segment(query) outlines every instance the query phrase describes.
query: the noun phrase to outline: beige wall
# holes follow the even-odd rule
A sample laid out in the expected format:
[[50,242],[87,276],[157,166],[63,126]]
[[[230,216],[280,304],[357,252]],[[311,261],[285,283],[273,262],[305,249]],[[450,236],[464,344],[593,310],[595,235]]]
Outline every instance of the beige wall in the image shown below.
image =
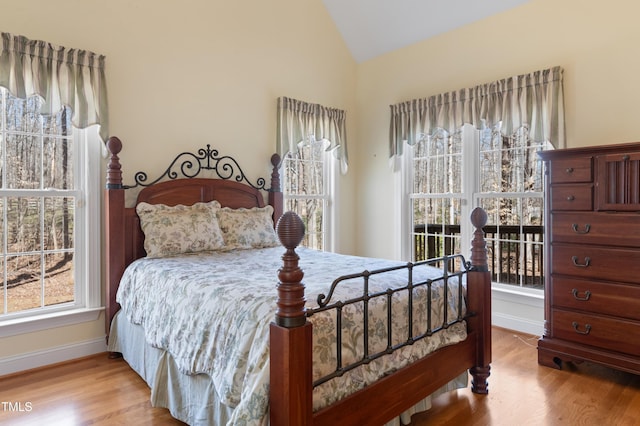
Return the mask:
[[[214,0],[166,1],[148,0],[54,0],[50,1],[22,0],[3,4],[0,16],[0,30],[64,46],[90,50],[107,56],[107,74],[111,121],[109,132],[121,138],[125,146],[121,156],[126,183],[131,182],[134,171],[145,170],[151,175],[162,171],[178,152],[198,149],[209,143],[222,153],[237,157],[251,180],[270,176],[269,159],[275,148],[276,98],[286,96],[346,110],[351,124],[348,133],[355,140],[355,88],[356,66],[320,0],[296,0],[242,1]],[[47,350],[57,345],[69,345],[104,335],[101,319],[93,322],[2,339],[0,358]],[[354,251],[353,194],[355,172],[340,179],[343,210],[339,225],[345,237],[339,248],[347,252]]]
[[568,146],[583,146],[640,140],[640,127],[637,123],[640,109],[637,99],[640,94],[640,28],[637,24],[640,4],[629,0],[615,0],[605,3],[588,0],[533,0],[524,5],[490,18],[374,59],[359,65],[357,80],[358,141],[357,156],[359,221],[358,254],[385,257],[393,257],[396,248],[387,243],[393,240],[393,203],[379,200],[394,200],[393,175],[388,166],[388,143],[389,105],[416,98],[425,97],[557,65],[564,67],[565,106]]

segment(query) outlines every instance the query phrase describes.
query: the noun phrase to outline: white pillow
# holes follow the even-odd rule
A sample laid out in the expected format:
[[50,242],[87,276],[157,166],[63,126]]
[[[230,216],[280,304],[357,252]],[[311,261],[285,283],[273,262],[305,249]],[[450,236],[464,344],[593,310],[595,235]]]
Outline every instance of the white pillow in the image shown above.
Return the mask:
[[171,206],[141,202],[136,207],[136,211],[140,219],[142,229],[145,237],[144,246],[148,257],[161,257],[185,253],[217,250],[224,247],[224,240],[218,222],[216,213],[220,207],[219,201],[213,201],[206,203],[201,202],[188,206],[181,205]]

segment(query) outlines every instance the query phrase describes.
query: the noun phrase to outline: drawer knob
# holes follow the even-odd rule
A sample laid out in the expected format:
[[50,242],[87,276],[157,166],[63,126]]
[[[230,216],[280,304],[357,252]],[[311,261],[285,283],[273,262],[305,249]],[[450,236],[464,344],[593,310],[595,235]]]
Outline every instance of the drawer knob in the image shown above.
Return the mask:
[[588,301],[590,298],[591,294],[592,293],[588,290],[584,292],[584,296],[580,296],[578,290],[574,288],[573,290],[572,288],[572,294],[575,299],[581,301]]
[[571,195],[570,195],[566,197],[567,201],[573,201],[575,200],[575,196]]
[[579,334],[586,335],[590,334],[591,326],[590,324],[585,324],[585,328],[584,331],[579,329],[579,325],[578,323],[574,321],[572,324],[573,327],[575,332]]
[[585,234],[589,233],[590,229],[590,224],[585,224],[584,229],[582,230],[578,229],[578,224],[574,224],[576,223],[572,224],[573,231],[578,234]]
[[572,256],[572,261],[575,267],[586,267],[590,266],[590,257],[585,257],[584,259],[584,263],[578,263],[578,257],[576,256]]
[[566,173],[570,174],[573,173],[574,169],[575,168],[569,167],[567,168],[566,169]]

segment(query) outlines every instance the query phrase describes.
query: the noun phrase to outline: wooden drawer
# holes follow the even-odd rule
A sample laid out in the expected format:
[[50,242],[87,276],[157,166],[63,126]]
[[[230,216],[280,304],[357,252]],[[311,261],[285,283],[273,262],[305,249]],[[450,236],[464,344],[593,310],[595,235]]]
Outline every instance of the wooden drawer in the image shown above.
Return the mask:
[[592,315],[560,309],[552,309],[553,337],[592,346],[624,353],[640,357],[640,322],[597,315]]
[[569,309],[616,316],[640,321],[640,286],[609,283],[559,277],[553,277],[551,300],[552,307],[557,307]]
[[592,279],[599,279],[636,284],[640,284],[640,274],[637,269],[640,262],[640,249],[629,249],[573,244],[558,243],[552,242],[550,251],[551,265],[551,273],[555,275],[562,275]]
[[578,158],[564,159],[556,159],[550,163],[550,181],[552,184],[559,183],[592,182],[592,157],[576,157]]
[[564,210],[569,211],[591,211],[593,207],[593,184],[563,184],[561,185],[555,185],[551,186],[551,198],[550,196],[551,203],[550,207],[552,211]]
[[551,237],[553,242],[565,242],[583,244],[594,244],[630,247],[640,247],[640,214],[634,213],[608,213],[580,212],[576,213],[562,212],[553,212],[551,216]]

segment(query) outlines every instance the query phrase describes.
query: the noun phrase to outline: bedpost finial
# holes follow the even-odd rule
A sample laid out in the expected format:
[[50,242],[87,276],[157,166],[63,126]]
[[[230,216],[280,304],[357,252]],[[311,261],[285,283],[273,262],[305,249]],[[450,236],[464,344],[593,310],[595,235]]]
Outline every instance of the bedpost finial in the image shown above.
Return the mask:
[[274,168],[278,168],[280,166],[281,162],[281,157],[278,153],[274,153],[271,157],[271,163]]
[[295,212],[289,211],[282,215],[277,224],[277,233],[283,246],[287,249],[283,256],[283,267],[279,269],[278,274],[279,279],[276,318],[276,324],[282,327],[291,328],[303,326],[306,322],[306,316],[304,286],[302,282],[304,274],[298,264],[299,256],[295,253],[295,249],[300,243],[304,235],[305,227],[301,218]]
[[271,158],[272,169],[271,180],[271,185],[270,192],[281,192],[281,183],[279,170],[281,163],[281,157],[278,153],[274,153]]
[[472,211],[471,218],[471,222],[476,229],[480,229],[484,227],[486,225],[488,218],[487,214],[485,210],[479,207],[477,207]]
[[106,145],[110,153],[116,155],[120,153],[122,149],[122,144],[121,140],[117,137],[113,136],[111,136],[107,141]]
[[480,207],[476,207],[472,212],[471,217],[471,222],[475,228],[475,229],[471,243],[471,261],[470,263],[473,270],[480,271],[488,271],[488,264],[486,244],[484,237],[484,232],[482,228],[486,225],[488,218],[486,211]]
[[288,211],[281,216],[277,224],[276,229],[279,239],[283,246],[289,250],[295,249],[303,239],[305,231],[305,226],[301,218],[294,212]]
[[111,154],[107,167],[106,188],[109,189],[122,189],[122,174],[120,161],[118,155],[122,149],[122,143],[120,139],[112,135],[108,140],[106,144],[108,149]]

